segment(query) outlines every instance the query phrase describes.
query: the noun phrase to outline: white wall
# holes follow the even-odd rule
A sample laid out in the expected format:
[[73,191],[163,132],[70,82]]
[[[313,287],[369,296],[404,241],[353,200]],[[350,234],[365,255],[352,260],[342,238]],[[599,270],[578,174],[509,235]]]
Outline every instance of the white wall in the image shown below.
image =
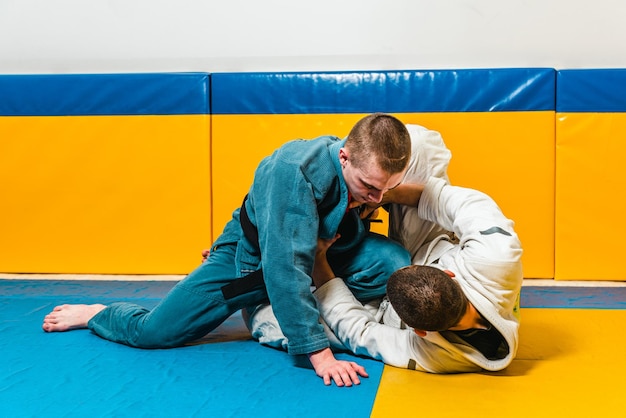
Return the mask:
[[286,71],[525,67],[581,68],[626,67],[626,3],[622,0],[315,0],[305,2],[297,0],[0,0],[0,73],[74,73],[184,71]]

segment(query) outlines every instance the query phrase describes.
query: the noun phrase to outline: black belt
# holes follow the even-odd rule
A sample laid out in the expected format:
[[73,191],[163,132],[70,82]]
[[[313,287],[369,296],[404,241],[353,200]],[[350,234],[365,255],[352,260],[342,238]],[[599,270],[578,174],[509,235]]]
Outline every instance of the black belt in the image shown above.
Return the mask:
[[222,294],[226,300],[228,300],[240,295],[248,293],[258,288],[261,288],[265,286],[262,269],[259,269],[243,277],[234,280],[228,284],[221,287]]
[[[222,294],[226,300],[228,300],[240,295],[244,294],[265,286],[262,269],[259,269],[240,278],[235,279],[231,282],[221,287]],[[245,203],[249,195],[246,195],[241,206],[240,213],[240,221],[245,237],[259,249],[258,234],[258,230],[251,222],[247,212]]]

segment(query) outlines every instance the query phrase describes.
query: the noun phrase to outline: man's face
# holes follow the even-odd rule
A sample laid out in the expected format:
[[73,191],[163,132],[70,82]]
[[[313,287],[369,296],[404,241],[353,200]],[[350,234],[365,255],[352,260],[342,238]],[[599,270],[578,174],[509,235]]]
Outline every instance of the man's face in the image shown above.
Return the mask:
[[485,321],[480,314],[476,309],[473,304],[468,302],[467,310],[457,325],[456,325],[448,329],[451,331],[462,331],[472,329],[487,329],[489,326],[488,322]]
[[339,157],[342,166],[344,179],[353,199],[361,203],[372,204],[380,203],[385,192],[399,185],[404,176],[404,172],[394,174],[390,174],[381,169],[375,162],[361,164],[358,168],[351,162],[349,152],[346,148],[341,148]]

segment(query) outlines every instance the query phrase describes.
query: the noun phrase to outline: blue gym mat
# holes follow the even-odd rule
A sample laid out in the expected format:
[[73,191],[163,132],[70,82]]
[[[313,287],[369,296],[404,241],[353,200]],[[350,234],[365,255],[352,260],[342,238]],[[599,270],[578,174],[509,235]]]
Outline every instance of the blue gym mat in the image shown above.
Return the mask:
[[163,350],[147,350],[131,348],[103,340],[86,330],[46,334],[41,328],[43,317],[57,305],[64,303],[105,303],[129,300],[151,308],[173,286],[172,282],[0,280],[0,331],[1,339],[0,382],[0,417],[269,417],[302,415],[308,417],[367,417],[371,412],[384,366],[376,361],[340,354],[339,358],[359,361],[371,376],[352,388],[326,387],[313,370],[304,366],[308,361],[261,345],[251,339],[239,313],[235,315],[197,344],[180,348]]

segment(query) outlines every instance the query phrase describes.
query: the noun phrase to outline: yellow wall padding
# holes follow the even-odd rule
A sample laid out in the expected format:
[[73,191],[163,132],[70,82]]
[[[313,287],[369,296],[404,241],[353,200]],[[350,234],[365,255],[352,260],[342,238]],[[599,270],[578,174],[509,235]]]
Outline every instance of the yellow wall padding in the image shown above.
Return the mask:
[[[418,113],[394,114],[404,122],[419,124],[440,132],[453,155],[449,173],[453,184],[476,188],[489,194],[498,202],[507,216],[515,220],[517,230],[525,249],[523,257],[525,276],[535,278],[553,278],[554,269],[554,111],[542,112]],[[299,138],[311,138],[329,133],[344,138],[352,127],[365,114],[297,114],[293,115],[213,115],[212,126],[213,180],[213,239],[217,237],[230,217],[233,210],[239,206],[253,178],[254,170],[261,159],[288,140]],[[385,233],[387,224],[374,224],[373,230]]]
[[621,241],[626,233],[624,219],[626,212],[626,179],[624,159],[626,155],[626,142],[623,137],[626,130],[626,113],[558,113],[557,117],[556,142],[557,149],[556,200],[556,265],[555,280],[626,280],[626,273],[619,261],[625,257]]
[[452,150],[452,157],[449,170],[450,179],[453,184],[474,188],[487,193],[497,202],[506,216],[513,220],[524,249],[522,258],[525,278],[554,278],[554,175],[555,171],[554,126],[554,111],[538,111],[534,112],[430,113],[402,115],[402,120],[408,123],[418,123],[441,133],[447,146]]
[[20,273],[177,274],[187,273],[201,261],[200,250],[210,245],[210,116],[206,114],[193,115],[131,116],[15,116],[0,117],[0,181],[3,205],[0,220],[0,271]]

